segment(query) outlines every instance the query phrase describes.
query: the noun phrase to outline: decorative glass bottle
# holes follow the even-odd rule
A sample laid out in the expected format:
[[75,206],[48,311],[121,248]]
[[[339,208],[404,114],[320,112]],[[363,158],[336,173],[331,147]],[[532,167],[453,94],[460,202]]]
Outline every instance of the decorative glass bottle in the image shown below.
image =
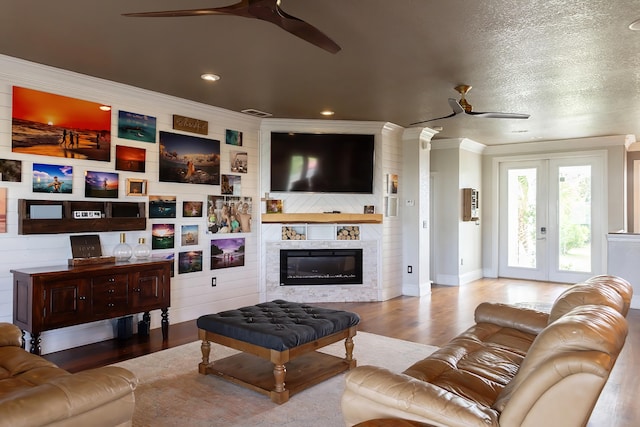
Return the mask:
[[129,260],[132,256],[133,252],[131,246],[126,243],[125,233],[120,233],[120,242],[114,249],[113,254],[117,261],[125,261]]
[[138,245],[134,248],[133,253],[134,257],[138,259],[146,259],[150,257],[151,255],[151,248],[145,242],[145,238],[139,238],[138,241]]

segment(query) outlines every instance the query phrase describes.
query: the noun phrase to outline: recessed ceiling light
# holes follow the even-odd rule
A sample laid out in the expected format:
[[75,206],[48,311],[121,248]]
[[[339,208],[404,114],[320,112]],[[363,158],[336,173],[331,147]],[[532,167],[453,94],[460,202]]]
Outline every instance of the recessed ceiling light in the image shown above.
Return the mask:
[[321,115],[326,116],[331,116],[335,114],[335,112],[330,110],[323,110],[325,111],[321,111]]
[[110,111],[111,109],[111,107],[106,105],[101,105],[99,108],[100,110],[105,111]]
[[210,73],[204,73],[206,74],[202,74],[201,77],[203,80],[210,81],[216,81],[220,80],[220,76]]
[[640,19],[638,19],[630,24],[628,28],[633,31],[640,31]]

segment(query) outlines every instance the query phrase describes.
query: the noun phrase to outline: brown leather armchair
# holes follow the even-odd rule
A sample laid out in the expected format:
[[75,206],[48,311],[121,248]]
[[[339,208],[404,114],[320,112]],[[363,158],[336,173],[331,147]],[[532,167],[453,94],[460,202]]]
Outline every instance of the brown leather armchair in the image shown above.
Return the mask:
[[29,353],[22,348],[22,331],[10,323],[0,323],[0,427],[38,426],[130,426],[135,405],[134,390],[138,384],[137,379],[130,371],[117,367],[103,367],[72,374],[39,356]]

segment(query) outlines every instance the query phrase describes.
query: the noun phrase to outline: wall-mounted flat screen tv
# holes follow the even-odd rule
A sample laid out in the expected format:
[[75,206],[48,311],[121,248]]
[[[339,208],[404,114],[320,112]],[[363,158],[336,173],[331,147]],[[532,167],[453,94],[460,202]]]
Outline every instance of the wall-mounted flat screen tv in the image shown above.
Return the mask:
[[374,135],[362,134],[302,133],[271,132],[270,182],[270,192],[347,193],[373,194],[374,146]]

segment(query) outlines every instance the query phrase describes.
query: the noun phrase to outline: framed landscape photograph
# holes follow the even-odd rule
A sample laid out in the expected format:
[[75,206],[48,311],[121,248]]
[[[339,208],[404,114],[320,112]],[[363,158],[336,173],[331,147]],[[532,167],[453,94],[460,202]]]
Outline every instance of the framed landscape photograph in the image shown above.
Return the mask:
[[143,179],[138,179],[126,178],[126,192],[127,196],[143,196],[147,195],[147,180]]
[[73,166],[56,165],[33,163],[33,175],[32,188],[33,192],[44,193],[65,193],[69,194],[73,192]]
[[229,145],[242,146],[243,133],[239,131],[235,130],[231,130],[227,129],[225,133],[225,143]]
[[202,271],[202,261],[203,259],[201,250],[194,251],[180,252],[178,262],[178,273],[181,274],[196,272]]
[[220,185],[220,141],[205,138],[160,131],[159,172],[159,180],[163,182],[170,182],[199,184]]
[[20,153],[110,162],[111,158],[111,107],[107,105],[25,88],[14,86],[12,101],[12,151]]
[[120,110],[118,113],[118,137],[132,140],[152,143],[156,143],[156,118],[151,116],[124,111]]
[[118,145],[116,145],[116,156],[115,169],[118,170],[145,173],[146,154],[146,150],[140,148]]
[[174,224],[152,224],[152,250],[159,249],[173,249],[175,245],[175,228]]
[[119,176],[118,173],[87,171],[85,173],[85,197],[112,198],[118,198],[119,181],[118,183]]
[[167,196],[149,195],[149,218],[176,218],[176,196]]
[[245,264],[245,238],[233,238],[229,239],[223,238],[211,240],[211,270],[233,267],[244,266]]

